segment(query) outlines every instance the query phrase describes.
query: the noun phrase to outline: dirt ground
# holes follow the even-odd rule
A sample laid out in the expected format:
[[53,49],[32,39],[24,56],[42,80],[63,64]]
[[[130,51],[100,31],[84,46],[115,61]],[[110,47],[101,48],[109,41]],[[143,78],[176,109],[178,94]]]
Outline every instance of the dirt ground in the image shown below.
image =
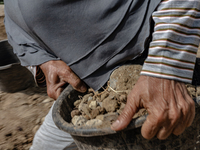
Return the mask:
[[[30,147],[35,133],[43,121],[45,116],[47,113],[53,102],[53,100],[48,97],[46,93],[46,89],[42,89],[34,86],[22,91],[14,93],[8,93],[0,91],[0,122],[0,150],[28,150]],[[7,39],[3,21],[4,15],[3,10],[4,6],[0,4],[0,40]],[[200,55],[200,51],[199,49],[198,58]]]
[[[8,93],[0,91],[0,122],[0,150],[28,150],[30,147],[35,133],[43,121],[47,113],[53,102],[53,100],[48,97],[46,93],[46,89],[35,87],[31,87],[27,89],[19,92],[13,93]],[[3,9],[4,5],[0,5],[0,40],[4,40],[7,39],[3,20],[4,16]]]

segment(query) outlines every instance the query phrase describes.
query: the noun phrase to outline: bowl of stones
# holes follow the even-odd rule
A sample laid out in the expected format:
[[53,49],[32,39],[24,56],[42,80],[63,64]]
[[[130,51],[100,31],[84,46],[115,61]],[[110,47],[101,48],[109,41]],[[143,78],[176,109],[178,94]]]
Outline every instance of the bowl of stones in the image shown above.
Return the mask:
[[162,150],[168,149],[172,150],[176,148],[182,148],[187,149],[196,148],[200,148],[200,145],[196,143],[198,143],[200,136],[200,108],[198,104],[198,94],[200,95],[200,89],[199,93],[196,86],[188,84],[186,85],[193,99],[196,100],[196,112],[197,114],[193,123],[191,127],[187,128],[185,132],[182,135],[178,136],[171,135],[168,139],[161,141],[156,138],[149,140],[144,139],[141,134],[141,127],[145,120],[148,115],[148,113],[145,109],[141,109],[133,118],[131,122],[126,129],[118,132],[111,130],[110,126],[117,118],[121,113],[126,103],[128,94],[131,90],[137,81],[139,77],[142,66],[140,65],[124,65],[115,70],[111,75],[106,87],[99,91],[95,91],[90,89],[85,93],[80,93],[73,89],[70,85],[65,89],[57,100],[53,108],[53,119],[58,128],[70,134],[73,138],[79,149],[90,150],[130,150],[134,149],[141,150],[153,150],[157,149]]

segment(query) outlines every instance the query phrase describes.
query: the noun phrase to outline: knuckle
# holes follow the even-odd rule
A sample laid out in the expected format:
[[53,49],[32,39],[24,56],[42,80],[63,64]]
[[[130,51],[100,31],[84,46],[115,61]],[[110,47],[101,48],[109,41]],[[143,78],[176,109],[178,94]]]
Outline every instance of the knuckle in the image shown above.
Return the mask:
[[53,92],[54,91],[50,88],[47,88],[47,93],[49,97],[55,99]]
[[160,125],[161,124],[165,121],[165,116],[164,118],[165,114],[163,113],[159,113],[161,114],[157,115],[157,119],[155,123],[156,125]]
[[179,120],[180,120],[181,116],[181,112],[177,110],[178,111],[175,111],[171,114],[172,118],[172,124],[173,124]]
[[186,103],[182,104],[182,110],[183,114],[187,114],[190,110],[191,106],[192,107],[190,103],[184,102]]
[[190,106],[190,108],[194,109],[195,107],[195,103],[192,99],[189,104]]
[[62,70],[62,74],[65,76],[69,76],[72,72],[71,67],[70,69],[67,65],[66,69]]

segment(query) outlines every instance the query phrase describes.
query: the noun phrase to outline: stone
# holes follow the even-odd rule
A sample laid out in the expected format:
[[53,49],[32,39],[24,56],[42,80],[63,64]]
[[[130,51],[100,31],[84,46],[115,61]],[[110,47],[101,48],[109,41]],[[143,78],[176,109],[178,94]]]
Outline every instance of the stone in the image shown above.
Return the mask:
[[74,126],[84,126],[87,120],[85,117],[81,116],[75,116],[72,118],[72,122]]
[[103,124],[102,120],[97,119],[93,119],[91,120],[90,120],[86,122],[86,126],[93,127],[101,126]]
[[116,120],[117,120],[118,116],[119,116],[118,113],[114,112],[116,113],[109,113],[104,115],[100,115],[95,118],[101,120],[104,122],[112,122]]
[[42,103],[48,103],[54,101],[52,98],[48,98],[44,100],[43,99]]
[[103,100],[109,96],[109,93],[108,92],[104,92],[101,96],[101,100]]
[[90,109],[87,104],[84,104],[83,101],[82,101],[79,106],[78,109],[81,113],[81,110],[83,112],[88,116],[91,118],[90,111]]
[[85,102],[87,102],[90,96],[91,97],[94,95],[92,93],[88,93],[90,94],[86,94],[83,98],[82,101]]
[[74,102],[74,106],[78,108],[79,104],[80,106],[81,100],[78,100]]
[[92,109],[92,110],[97,108],[97,101],[91,101],[90,105],[89,103],[89,108]]
[[127,102],[127,95],[125,94],[123,94],[119,96],[120,103],[121,102]]
[[97,108],[101,114],[105,114],[106,112],[105,108],[98,106]]
[[71,117],[74,118],[72,117],[77,116],[81,115],[80,111],[78,110],[74,110],[72,111],[71,112]]
[[102,102],[97,102],[97,105],[101,107],[102,107],[103,102],[102,104]]
[[33,101],[38,99],[40,96],[39,94],[34,94],[31,99],[33,100]]
[[103,121],[104,119],[104,115],[99,115],[95,118],[101,120]]
[[90,95],[88,98],[88,101],[92,101],[93,99],[92,95],[91,97]]
[[118,104],[116,100],[110,100],[109,97],[107,98],[103,101],[102,107],[103,105],[103,109],[104,107],[106,111],[109,112],[113,112],[118,108]]
[[97,117],[100,113],[99,109],[94,109],[91,111],[91,115],[92,119],[96,118],[96,115]]

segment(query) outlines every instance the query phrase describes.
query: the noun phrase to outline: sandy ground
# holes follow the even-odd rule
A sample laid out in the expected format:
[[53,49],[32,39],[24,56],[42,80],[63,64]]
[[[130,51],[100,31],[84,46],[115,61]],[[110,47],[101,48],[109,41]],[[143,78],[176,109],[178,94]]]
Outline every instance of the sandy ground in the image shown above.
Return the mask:
[[[42,123],[47,113],[53,102],[53,100],[48,97],[46,93],[46,89],[35,87],[30,87],[28,89],[14,93],[8,93],[0,91],[0,122],[0,150],[28,150],[30,147],[35,133]],[[7,39],[3,21],[4,16],[3,9],[3,5],[0,5],[0,40],[4,40]]]
[[[45,89],[41,89],[36,87],[31,87],[26,90],[14,93],[8,93],[0,91],[0,122],[0,150],[28,150],[31,145],[33,137],[35,133],[43,121],[45,116],[47,113],[53,102],[53,100],[48,97]],[[4,14],[3,11],[3,5],[0,5],[0,40],[7,39],[3,21]],[[197,56],[200,57],[200,48]]]

